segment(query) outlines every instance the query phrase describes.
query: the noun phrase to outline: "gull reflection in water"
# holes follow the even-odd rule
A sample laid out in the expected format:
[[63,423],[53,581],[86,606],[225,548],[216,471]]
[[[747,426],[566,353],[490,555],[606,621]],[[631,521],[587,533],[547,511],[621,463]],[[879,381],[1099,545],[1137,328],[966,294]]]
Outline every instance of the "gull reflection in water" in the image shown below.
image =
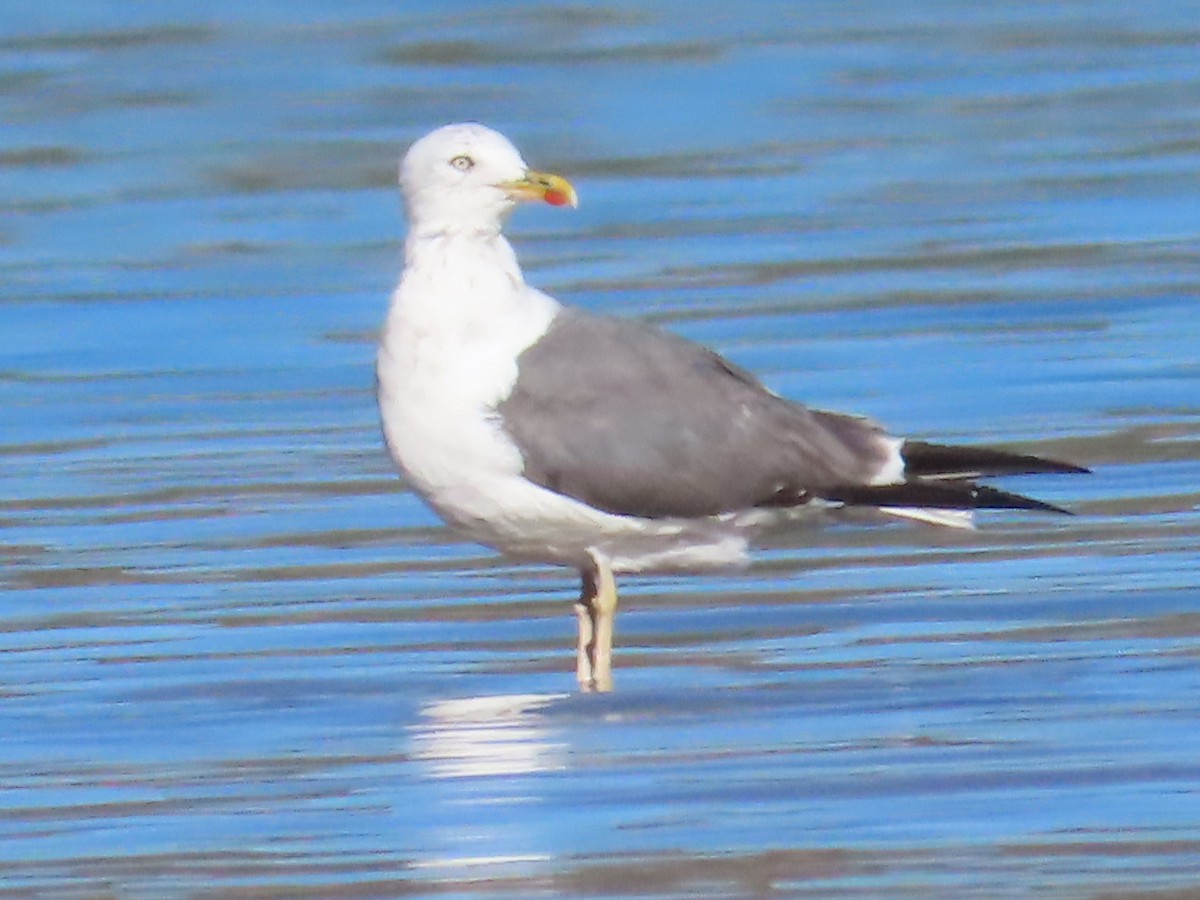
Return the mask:
[[421,711],[421,721],[414,726],[412,756],[430,765],[429,776],[436,778],[529,774],[566,768],[567,752],[565,744],[553,739],[541,711],[552,702],[567,698],[568,694],[528,694],[476,697],[438,701],[425,705]]

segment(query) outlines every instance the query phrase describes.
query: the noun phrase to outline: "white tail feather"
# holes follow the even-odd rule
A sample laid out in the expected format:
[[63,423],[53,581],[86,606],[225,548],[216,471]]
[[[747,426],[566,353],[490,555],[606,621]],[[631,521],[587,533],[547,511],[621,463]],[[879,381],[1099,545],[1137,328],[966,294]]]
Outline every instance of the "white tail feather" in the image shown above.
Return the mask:
[[974,529],[972,510],[954,510],[899,507],[880,507],[878,511],[894,516],[917,521],[929,524],[969,530]]

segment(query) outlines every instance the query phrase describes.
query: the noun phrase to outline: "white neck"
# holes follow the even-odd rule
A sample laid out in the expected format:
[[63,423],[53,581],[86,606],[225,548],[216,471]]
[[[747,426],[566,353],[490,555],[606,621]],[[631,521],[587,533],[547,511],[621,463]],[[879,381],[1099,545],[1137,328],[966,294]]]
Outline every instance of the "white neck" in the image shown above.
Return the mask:
[[537,338],[560,308],[551,297],[526,285],[513,248],[500,233],[466,233],[459,231],[436,236],[410,235],[405,244],[405,268],[389,309],[387,330],[416,331],[464,349],[474,343],[496,341],[501,334],[519,334],[527,341]]
[[410,234],[405,241],[405,278],[413,273],[436,277],[439,282],[455,278],[471,278],[494,277],[502,273],[516,284],[525,284],[514,250],[506,239],[496,229],[481,229],[477,231],[459,231],[419,232]]

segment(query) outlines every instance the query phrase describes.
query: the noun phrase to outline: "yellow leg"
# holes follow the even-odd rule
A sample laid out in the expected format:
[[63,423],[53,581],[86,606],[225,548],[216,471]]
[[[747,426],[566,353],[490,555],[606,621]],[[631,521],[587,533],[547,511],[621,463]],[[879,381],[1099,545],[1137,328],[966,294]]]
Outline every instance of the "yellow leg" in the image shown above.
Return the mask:
[[577,663],[576,675],[582,690],[591,690],[593,675],[591,657],[591,649],[594,638],[594,628],[592,620],[590,587],[588,574],[584,572],[581,596],[575,605],[578,626]]
[[617,597],[615,582],[612,571],[606,560],[594,553],[589,553],[592,564],[590,569],[582,571],[582,587],[580,599],[576,606],[578,625],[577,678],[582,689],[603,692],[612,691],[612,648]]
[[594,638],[592,654],[593,682],[596,691],[612,691],[612,652],[617,596],[614,576],[606,561],[593,555],[593,561],[596,567],[597,592],[593,607]]

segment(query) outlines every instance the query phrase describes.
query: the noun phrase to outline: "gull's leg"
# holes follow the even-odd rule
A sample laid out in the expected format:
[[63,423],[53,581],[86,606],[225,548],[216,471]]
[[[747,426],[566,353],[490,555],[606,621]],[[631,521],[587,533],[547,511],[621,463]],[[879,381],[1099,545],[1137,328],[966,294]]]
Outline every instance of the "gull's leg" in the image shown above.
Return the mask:
[[575,604],[578,628],[577,659],[577,680],[582,690],[590,690],[593,682],[593,669],[591,655],[594,638],[593,603],[596,593],[596,575],[590,570],[581,571],[582,583],[580,598]]
[[592,566],[581,571],[582,581],[581,594],[576,606],[578,624],[577,679],[582,690],[603,692],[612,691],[612,645],[617,596],[614,577],[608,562],[594,552],[588,551]]
[[592,671],[592,686],[598,692],[612,691],[612,648],[617,597],[615,581],[611,567],[604,558],[593,552],[588,551],[593,563],[592,580],[595,588],[591,605],[593,637],[589,653]]

